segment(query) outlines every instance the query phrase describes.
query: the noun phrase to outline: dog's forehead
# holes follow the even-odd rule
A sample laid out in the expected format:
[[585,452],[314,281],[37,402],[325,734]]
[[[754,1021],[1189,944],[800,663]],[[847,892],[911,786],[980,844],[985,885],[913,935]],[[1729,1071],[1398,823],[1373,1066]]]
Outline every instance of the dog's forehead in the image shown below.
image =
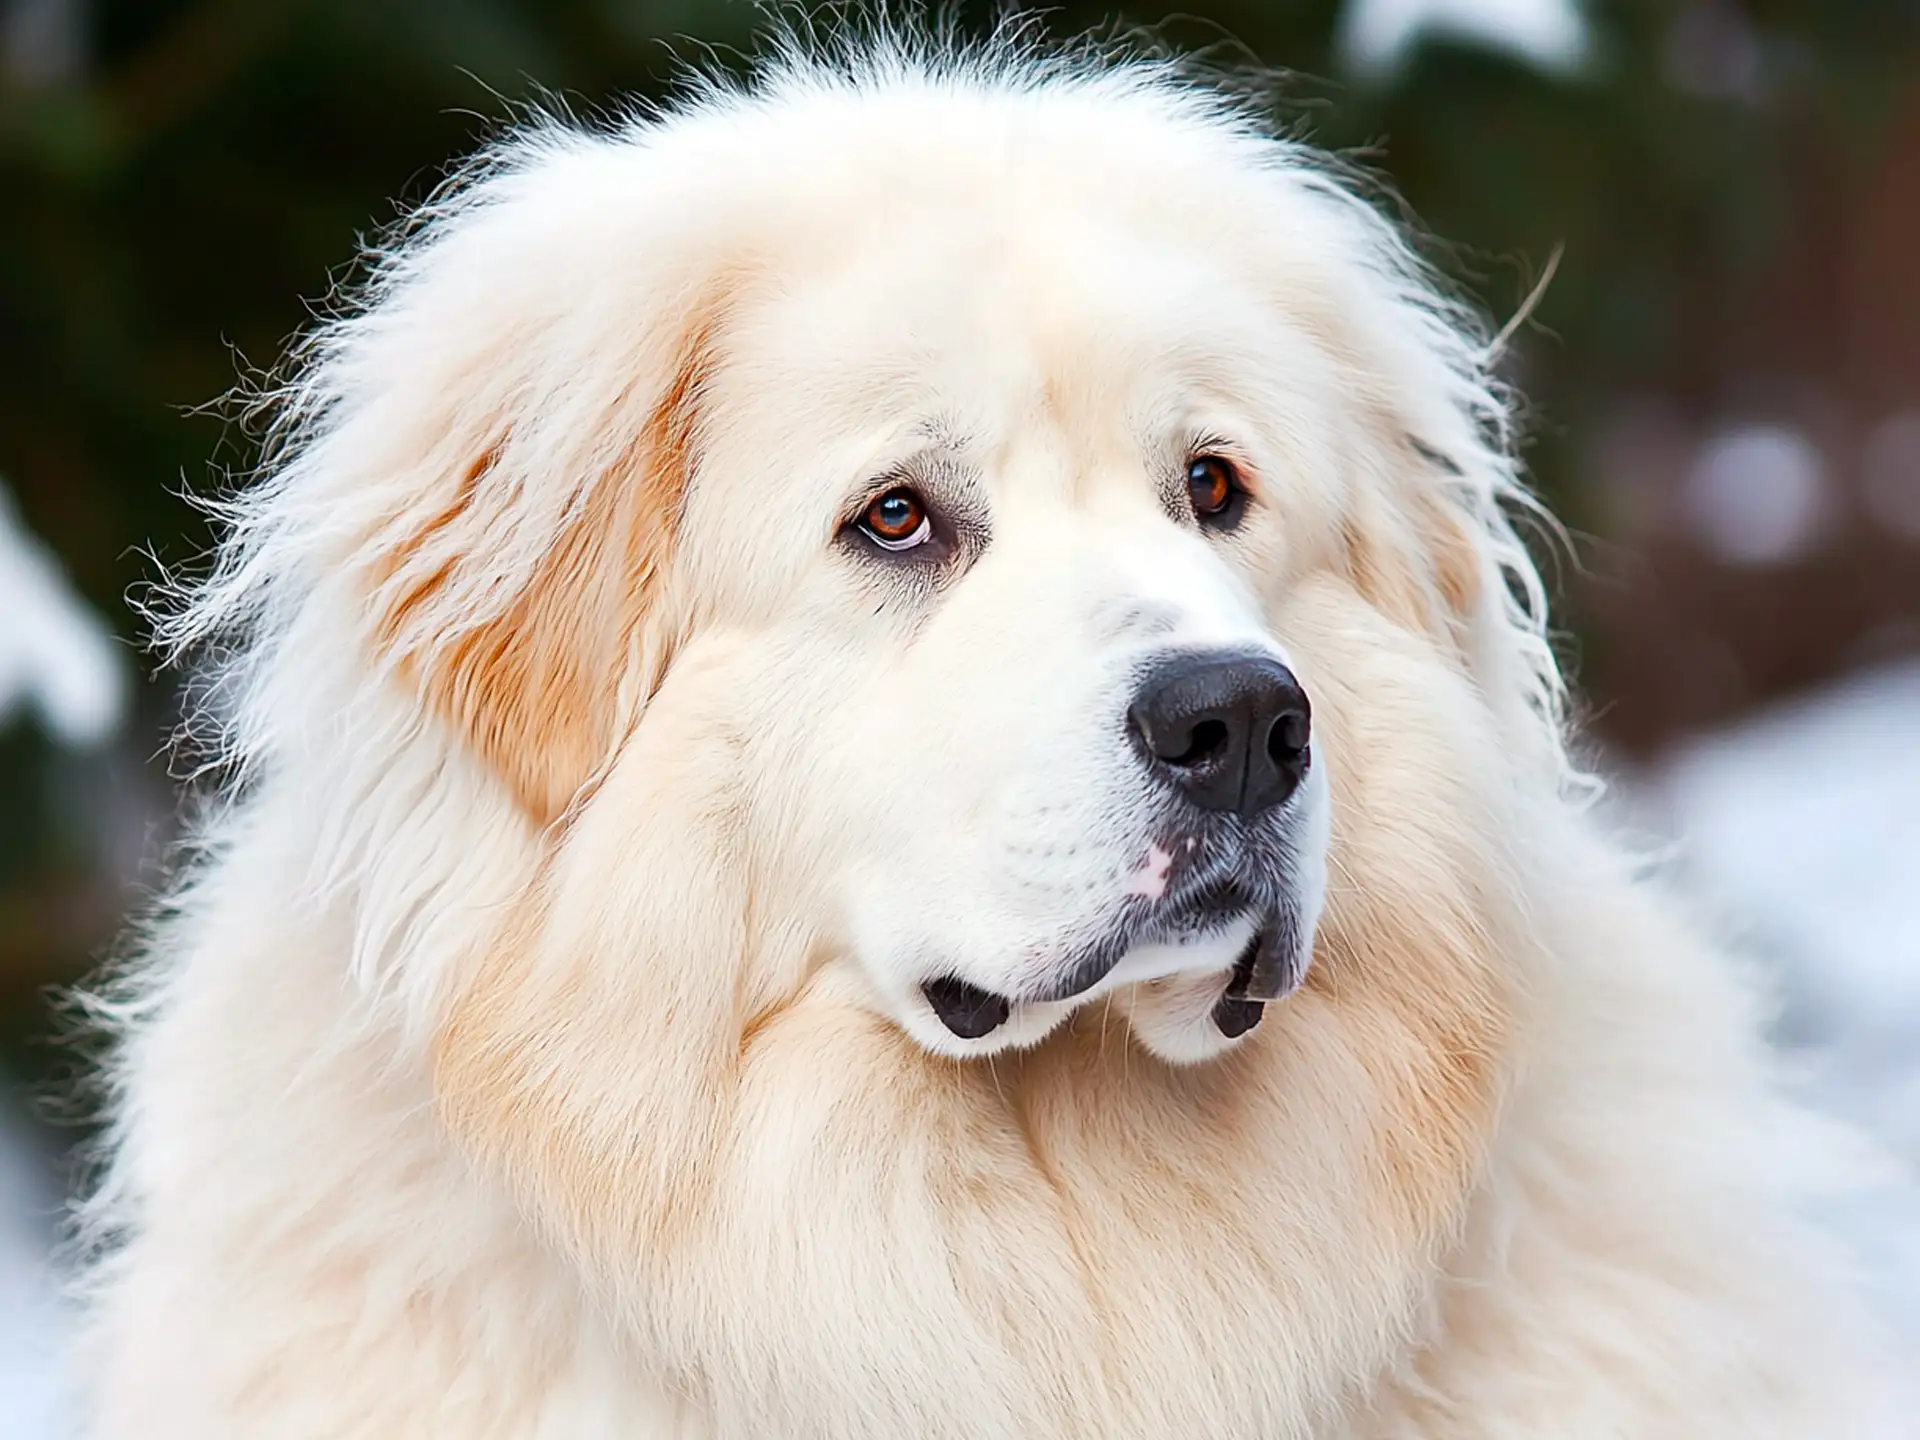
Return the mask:
[[897,473],[913,478],[912,456],[942,450],[987,496],[986,517],[1004,541],[1029,497],[1048,527],[1058,500],[1106,499],[1155,532],[1181,503],[1180,466],[1187,451],[1226,439],[1256,463],[1270,500],[1297,491],[1306,510],[1289,516],[1288,529],[1313,534],[1338,493],[1335,434],[1351,406],[1336,366],[1343,260],[1318,260],[1308,193],[1289,178],[1156,137],[1131,150],[1108,142],[1041,144],[1009,132],[1000,145],[903,142],[878,158],[862,147],[782,153],[821,182],[770,181],[742,291],[723,298],[720,343],[705,388],[709,465],[701,465],[693,508],[746,544],[740,501],[748,496],[767,553],[804,566],[859,494]]
[[788,444],[811,438],[824,445],[901,426],[991,448],[1041,424],[1060,429],[1082,448],[1163,443],[1169,430],[1198,425],[1209,410],[1256,408],[1263,384],[1301,384],[1323,370],[1311,335],[1262,272],[1261,258],[1199,218],[1188,228],[1068,194],[1016,213],[961,205],[953,196],[923,194],[878,220],[848,218],[834,245],[807,244],[774,262],[775,282],[736,311],[728,349],[733,392],[742,397],[782,395],[768,415]]

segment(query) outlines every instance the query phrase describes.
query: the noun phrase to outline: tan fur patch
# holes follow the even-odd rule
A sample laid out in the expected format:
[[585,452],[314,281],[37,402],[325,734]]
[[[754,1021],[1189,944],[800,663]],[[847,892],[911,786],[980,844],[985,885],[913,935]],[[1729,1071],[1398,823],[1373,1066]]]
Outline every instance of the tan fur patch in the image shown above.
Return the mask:
[[[616,735],[618,686],[672,552],[683,494],[691,474],[699,392],[710,365],[709,326],[692,328],[674,373],[641,432],[610,471],[589,486],[581,509],[567,523],[531,579],[505,612],[409,666],[433,709],[457,729],[538,825],[556,820],[603,762]],[[450,503],[391,553],[389,573],[471,509],[479,486],[500,461],[505,438],[491,444],[469,464]],[[446,584],[454,564],[449,560],[406,589],[381,619],[380,636],[392,645]]]
[[[1486,938],[1466,913],[1438,914],[1419,927],[1382,909],[1361,919],[1361,933],[1331,915],[1306,984],[1331,1004],[1349,1031],[1349,1052],[1368,1075],[1384,1114],[1377,1121],[1375,1158],[1385,1183],[1379,1192],[1402,1233],[1431,1236],[1435,1218],[1454,1212],[1463,1201],[1484,1154],[1506,1075],[1505,1056],[1514,1023],[1506,984],[1490,967]],[[1436,908],[1453,911],[1443,898]]]
[[1363,518],[1351,516],[1343,523],[1342,534],[1349,573],[1356,589],[1381,613],[1408,629],[1431,631],[1433,618],[1430,604],[1407,557]]
[[1459,639],[1459,627],[1471,620],[1479,605],[1481,586],[1478,551],[1460,519],[1445,499],[1418,484],[1408,487],[1409,520],[1392,524],[1370,511],[1370,503],[1363,498],[1342,524],[1342,538],[1349,575],[1356,589],[1379,610],[1400,625],[1450,643]]
[[1414,493],[1418,527],[1425,551],[1433,567],[1434,578],[1443,601],[1456,619],[1464,620],[1472,616],[1480,604],[1481,576],[1477,547],[1453,507],[1424,487],[1416,487]]

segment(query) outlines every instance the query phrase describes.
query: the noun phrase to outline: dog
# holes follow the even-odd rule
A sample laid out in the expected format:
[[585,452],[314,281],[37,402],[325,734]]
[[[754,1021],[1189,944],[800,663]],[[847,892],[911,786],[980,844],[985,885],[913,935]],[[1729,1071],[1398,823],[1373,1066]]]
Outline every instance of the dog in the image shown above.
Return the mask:
[[102,1010],[118,1027],[110,1166],[84,1218],[94,1245],[79,1371],[98,1440],[341,1437],[965,1437],[1828,1438],[1872,1433],[1890,1367],[1842,1250],[1807,1215],[1855,1163],[1850,1141],[1778,1096],[1754,989],[1583,804],[1541,581],[1513,522],[1527,506],[1494,342],[1345,172],[1173,61],[884,39],[698,86],[663,112],[598,128],[530,122],[462,173],[377,254],[357,303],[301,345],[279,390],[262,476],[231,502],[219,561],[166,624],[164,642],[206,660],[220,792],[171,900]]

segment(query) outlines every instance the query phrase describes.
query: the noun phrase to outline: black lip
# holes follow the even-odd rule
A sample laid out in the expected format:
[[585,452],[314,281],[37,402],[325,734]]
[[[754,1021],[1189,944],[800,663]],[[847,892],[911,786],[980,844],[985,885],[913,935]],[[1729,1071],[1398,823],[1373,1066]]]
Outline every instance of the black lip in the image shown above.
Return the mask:
[[1293,927],[1289,916],[1281,915],[1271,918],[1254,936],[1237,961],[1226,987],[1210,1013],[1214,1024],[1227,1039],[1235,1039],[1252,1029],[1264,1016],[1266,1004],[1296,988],[1298,960],[1293,953]]
[[1226,882],[1195,892],[1166,913],[1154,917],[1153,923],[1116,926],[1086,951],[1053,985],[1024,993],[1021,998],[1027,1001],[1058,1001],[1080,995],[1104,979],[1130,950],[1140,945],[1187,942],[1217,933],[1256,908],[1256,904],[1241,887]]
[[937,1017],[956,1036],[963,1039],[978,1039],[992,1032],[1009,1018],[1012,1006],[1008,1000],[950,975],[926,982],[921,985],[922,993]]
[[1291,912],[1283,909],[1269,916],[1236,966],[1225,993],[1228,1000],[1264,1003],[1281,998],[1297,987],[1301,979],[1297,928]]
[[1246,1033],[1256,1026],[1264,1016],[1266,1007],[1264,1003],[1223,995],[1211,1011],[1211,1018],[1224,1037],[1234,1039]]
[[1033,1001],[1056,1001],[1072,998],[1085,992],[1105,978],[1116,967],[1126,948],[1104,943],[1085,955],[1055,984],[1023,997]]

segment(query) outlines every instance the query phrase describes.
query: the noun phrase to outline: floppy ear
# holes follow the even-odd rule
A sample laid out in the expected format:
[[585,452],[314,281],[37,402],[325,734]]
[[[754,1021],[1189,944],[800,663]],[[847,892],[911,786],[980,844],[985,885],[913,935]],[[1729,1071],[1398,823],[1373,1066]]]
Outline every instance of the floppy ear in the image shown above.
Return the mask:
[[1360,487],[1344,531],[1350,577],[1375,608],[1404,627],[1434,636],[1493,708],[1515,756],[1539,761],[1565,785],[1572,774],[1562,739],[1565,688],[1547,631],[1548,604],[1544,582],[1502,504],[1526,505],[1528,500],[1495,452],[1459,433],[1444,448],[1405,436],[1392,463]]
[[[473,429],[449,453],[471,452],[446,505],[421,524],[397,520],[381,557],[378,633],[401,673],[438,717],[494,772],[536,824],[557,818],[599,768],[664,665],[670,638],[660,610],[684,493],[691,473],[697,398],[707,361],[703,336],[690,331],[641,419],[618,406],[597,419],[614,442],[581,473],[540,442],[539,432],[495,415],[496,431]],[[489,544],[533,540],[501,533],[541,519],[515,516],[514,508],[542,488],[568,497],[554,527],[540,535],[546,545],[505,599],[486,593],[498,572]]]
[[535,825],[553,822],[596,774],[656,682],[677,634],[666,585],[700,425],[700,395],[711,367],[720,293],[712,235],[693,243],[656,190],[644,150],[616,141],[557,136],[512,152],[470,189],[432,207],[433,218],[385,264],[364,311],[324,331],[300,403],[308,432],[284,494],[297,498],[303,532],[324,537],[313,560],[331,585],[346,580],[376,667],[485,765]]
[[1482,548],[1460,500],[1447,492],[1447,481],[1460,475],[1457,464],[1417,441],[1407,441],[1407,464],[1376,486],[1362,485],[1346,518],[1344,540],[1349,573],[1357,588],[1381,611],[1406,627],[1425,631],[1468,650],[1485,595]]

